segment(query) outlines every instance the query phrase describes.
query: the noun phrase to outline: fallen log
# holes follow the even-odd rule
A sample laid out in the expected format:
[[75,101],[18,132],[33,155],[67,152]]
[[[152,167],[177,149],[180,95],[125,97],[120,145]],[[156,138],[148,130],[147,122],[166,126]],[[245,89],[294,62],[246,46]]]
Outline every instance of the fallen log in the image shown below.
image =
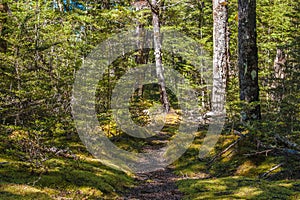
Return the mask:
[[279,135],[280,134],[276,134],[275,137],[276,139],[290,148],[298,150],[300,150],[299,145],[293,142],[288,140],[288,139],[284,137]]

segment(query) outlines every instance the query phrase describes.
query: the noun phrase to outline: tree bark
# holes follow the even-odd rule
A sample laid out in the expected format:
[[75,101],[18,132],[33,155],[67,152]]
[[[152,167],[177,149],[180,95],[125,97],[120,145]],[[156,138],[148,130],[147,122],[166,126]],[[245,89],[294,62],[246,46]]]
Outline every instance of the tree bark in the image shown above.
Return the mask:
[[[144,36],[145,32],[144,28],[144,24],[143,24],[137,20],[136,27],[137,41],[137,45],[138,53],[136,56],[135,60],[137,65],[143,64],[147,64],[149,55],[149,49],[145,49],[144,47],[146,42],[148,42]],[[137,11],[139,11],[145,8],[148,8],[148,4],[147,1],[139,1],[132,4],[132,6],[136,8],[134,9]],[[138,78],[138,96],[141,97],[143,96],[143,85],[142,83],[144,79],[145,75],[143,74],[141,74]]]
[[[242,121],[260,119],[261,115],[259,101],[258,69],[258,53],[256,40],[257,36],[256,29],[256,0],[238,0],[238,62],[239,74],[240,96],[240,100],[244,102],[249,105],[243,107],[242,116]],[[253,105],[250,104],[253,103]]]
[[286,68],[286,64],[287,58],[283,49],[277,48],[275,60],[274,58],[274,77],[271,84],[271,88],[273,91],[274,92],[271,91],[271,100],[276,102],[279,103],[282,101],[285,88],[284,82],[286,74],[285,75]]
[[[4,14],[5,17],[1,17],[0,26],[0,32],[1,36],[4,36],[5,32],[4,34],[5,30],[6,16],[8,12],[8,7],[7,3],[3,3],[1,4],[0,5],[0,12],[1,16],[3,16]],[[0,52],[6,52],[7,48],[7,44],[5,40],[1,38],[0,39]]]
[[285,74],[286,60],[287,62],[286,56],[284,50],[283,50],[279,48],[277,48],[275,60],[274,58],[274,66],[275,78],[278,79],[283,79],[285,78]]
[[152,20],[154,36],[154,50],[156,69],[156,73],[158,78],[158,82],[160,86],[161,91],[161,100],[166,111],[169,112],[170,108],[170,106],[167,95],[166,88],[164,73],[164,70],[162,64],[161,44],[160,28],[159,11],[159,7],[157,1],[158,0],[152,0],[151,4],[152,16]]
[[224,113],[225,109],[225,95],[228,65],[229,58],[228,35],[228,17],[227,0],[213,0],[213,22],[214,20],[213,27],[213,40],[214,44],[213,57],[213,77],[212,100],[212,112],[215,114],[220,114]]

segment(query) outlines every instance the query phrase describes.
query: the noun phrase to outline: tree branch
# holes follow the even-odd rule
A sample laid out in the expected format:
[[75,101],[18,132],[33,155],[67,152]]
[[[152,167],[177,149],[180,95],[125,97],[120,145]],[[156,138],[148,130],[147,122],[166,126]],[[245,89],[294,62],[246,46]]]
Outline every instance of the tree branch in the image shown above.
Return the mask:
[[242,139],[246,136],[242,134],[240,134],[240,137],[231,144],[229,146],[219,153],[208,162],[208,164],[210,164],[214,162],[217,158],[221,156],[233,147]]
[[277,169],[283,165],[285,164],[283,163],[281,163],[273,167],[269,170],[261,175],[260,174],[260,178],[264,178],[264,177],[268,176],[268,174]]
[[153,4],[149,1],[151,0],[147,0],[148,3],[150,7],[151,11],[158,15],[159,13],[159,9],[158,5],[151,5]]

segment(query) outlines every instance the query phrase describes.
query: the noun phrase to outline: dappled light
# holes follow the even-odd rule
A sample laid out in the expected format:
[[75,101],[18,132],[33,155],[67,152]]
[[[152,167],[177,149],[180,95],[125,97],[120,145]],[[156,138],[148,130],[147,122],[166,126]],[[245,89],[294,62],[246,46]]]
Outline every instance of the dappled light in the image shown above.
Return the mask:
[[255,200],[274,199],[300,200],[300,192],[300,12],[299,1],[287,0],[104,0],[97,1],[79,0],[26,1],[5,0],[0,2],[0,200],[49,200],[78,200],[97,199],[136,200],[251,199]]

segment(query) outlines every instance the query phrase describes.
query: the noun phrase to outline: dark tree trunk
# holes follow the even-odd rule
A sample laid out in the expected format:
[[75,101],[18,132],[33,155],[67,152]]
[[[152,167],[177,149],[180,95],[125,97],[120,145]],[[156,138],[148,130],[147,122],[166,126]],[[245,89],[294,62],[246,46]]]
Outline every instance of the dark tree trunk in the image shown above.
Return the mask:
[[[5,28],[6,18],[8,11],[8,5],[5,3],[1,4],[0,5],[0,13],[1,17],[0,26],[0,32],[1,36],[4,36],[5,32]],[[5,40],[1,38],[0,39],[0,52],[6,52],[7,48],[7,44]],[[2,17],[3,16],[5,17]]]
[[110,0],[103,0],[102,3],[102,8],[106,9],[110,9]]
[[257,36],[256,29],[256,0],[238,0],[238,64],[239,72],[240,94],[240,100],[245,102],[245,106],[243,107],[242,118],[243,121],[247,120],[251,120],[260,119],[261,117],[259,101],[258,69],[258,53],[256,40]]

